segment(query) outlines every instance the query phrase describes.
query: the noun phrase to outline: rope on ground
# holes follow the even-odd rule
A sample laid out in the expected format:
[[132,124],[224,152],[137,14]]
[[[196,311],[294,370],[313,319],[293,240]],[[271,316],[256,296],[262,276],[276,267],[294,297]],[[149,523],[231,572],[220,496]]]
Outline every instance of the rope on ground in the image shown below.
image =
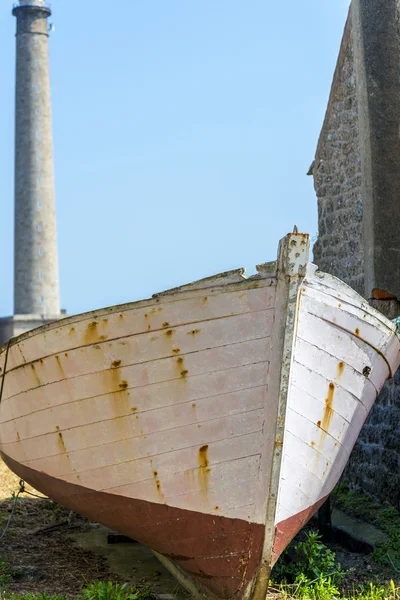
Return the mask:
[[25,489],[25,484],[24,480],[21,479],[19,483],[20,487],[19,493],[26,494],[37,498],[43,500],[51,500],[49,497],[41,496],[33,493]]
[[15,510],[19,497],[24,490],[24,483],[21,479],[20,484],[20,488],[17,494],[15,495],[13,505],[9,517],[1,535],[0,536],[0,541],[2,541],[8,530],[13,518]]
[[[6,524],[0,536],[0,542],[4,538],[8,530],[14,516],[16,506],[21,494],[26,494],[42,500],[51,500],[50,498],[38,495],[31,492],[25,489],[25,482],[21,479],[19,483],[19,489],[17,493],[14,497],[12,508]],[[68,523],[70,522],[72,511],[71,512],[68,519]]]
[[37,494],[35,494],[26,490],[24,490],[23,493],[34,497],[43,500],[52,500],[49,497],[41,496]]

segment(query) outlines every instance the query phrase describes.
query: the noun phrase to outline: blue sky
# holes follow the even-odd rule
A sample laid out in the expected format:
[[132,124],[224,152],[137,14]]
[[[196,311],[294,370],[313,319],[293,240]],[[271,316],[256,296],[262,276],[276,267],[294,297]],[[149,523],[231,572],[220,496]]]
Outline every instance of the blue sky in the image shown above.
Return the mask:
[[[51,60],[58,236],[62,306],[74,313],[147,297],[152,293],[241,265],[253,273],[255,264],[274,259],[278,240],[296,225],[314,238],[317,230],[317,207],[311,177],[306,177],[321,127],[348,7],[347,0],[316,0],[281,2],[266,0],[130,0],[118,3],[101,0],[86,3],[52,0],[54,31],[51,37]],[[2,259],[0,263],[0,316],[12,314],[13,226],[13,173],[15,21],[5,1],[0,14],[0,120],[0,178]]]

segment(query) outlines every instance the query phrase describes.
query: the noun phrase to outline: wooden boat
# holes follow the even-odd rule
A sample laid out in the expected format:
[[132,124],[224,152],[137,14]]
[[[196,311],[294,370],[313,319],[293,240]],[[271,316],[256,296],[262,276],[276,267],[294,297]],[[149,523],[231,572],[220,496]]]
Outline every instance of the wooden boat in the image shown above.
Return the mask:
[[0,449],[2,458],[16,474],[61,504],[132,537],[148,546],[195,596],[211,598],[264,599],[271,567],[292,538],[325,500],[340,477],[364,421],[382,385],[400,364],[400,345],[395,326],[340,281],[308,264],[308,235],[290,234],[281,241],[277,261],[257,267],[258,274],[246,279],[243,270],[229,272],[156,295],[151,299],[71,317],[21,335],[0,350],[2,389],[0,409]]

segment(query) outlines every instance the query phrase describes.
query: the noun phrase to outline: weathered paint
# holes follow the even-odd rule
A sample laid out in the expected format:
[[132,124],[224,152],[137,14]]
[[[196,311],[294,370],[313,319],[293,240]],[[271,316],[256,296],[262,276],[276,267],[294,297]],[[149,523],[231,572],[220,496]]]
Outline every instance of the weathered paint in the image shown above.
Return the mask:
[[[308,238],[295,233],[284,240],[277,263],[259,267],[256,278],[245,279],[243,271],[230,272],[173,290],[145,301],[74,317],[21,336],[10,344],[0,412],[0,450],[11,467],[40,490],[73,509],[120,530],[150,546],[194,594],[212,597],[261,598],[268,583],[269,571],[283,548],[329,493],[340,476],[359,431],[380,388],[399,363],[399,342],[393,326],[342,283],[307,266]],[[0,369],[4,369],[6,347],[0,350]]]
[[292,529],[295,522],[301,526],[309,519],[309,506],[319,506],[334,487],[342,473],[361,428],[375,399],[385,380],[390,377],[399,364],[399,343],[392,324],[349,288],[332,276],[316,272],[315,267],[310,266],[303,283],[299,303],[297,333],[291,370],[291,387],[288,403],[282,468],[277,511],[275,521],[280,540],[275,545],[275,553],[286,545],[283,535]]

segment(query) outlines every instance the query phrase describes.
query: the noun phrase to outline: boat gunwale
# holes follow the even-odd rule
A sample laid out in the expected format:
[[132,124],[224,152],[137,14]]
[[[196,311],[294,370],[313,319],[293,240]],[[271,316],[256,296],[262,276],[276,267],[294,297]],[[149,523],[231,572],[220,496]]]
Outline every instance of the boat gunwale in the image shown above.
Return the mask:
[[[44,354],[37,358],[23,362],[8,369],[7,374],[14,372],[29,365],[33,365],[43,360],[55,357],[64,352],[73,352],[84,348],[88,348],[94,345],[99,346],[145,335],[156,334],[160,332],[165,332],[165,328],[161,327],[150,331],[141,331],[136,333],[132,333],[104,340],[99,340],[95,342],[84,343],[48,354]],[[176,330],[180,327],[186,327],[205,322],[216,322],[225,319],[231,319],[240,317],[246,314],[254,314],[271,312],[275,309],[273,307],[263,310],[256,310],[217,317],[188,322],[173,326]],[[138,361],[123,365],[123,368],[131,366],[153,362],[157,360],[162,360],[174,358],[175,354],[171,354],[153,359],[138,362]],[[108,368],[83,374],[88,375],[105,371],[115,371],[113,366]],[[179,354],[183,356],[207,350],[205,347],[204,349]],[[71,377],[62,378],[43,385],[47,385],[68,379]],[[239,342],[228,343],[220,346],[215,346],[215,348],[221,348],[225,346],[234,345]],[[266,339],[267,335],[262,337],[252,338],[253,340]],[[2,374],[0,374],[0,381],[2,378]],[[70,378],[82,376],[78,375]],[[0,349],[0,357],[1,355],[1,347]],[[22,390],[25,392],[30,390]],[[9,347],[12,347],[10,342]]]
[[[317,288],[320,293],[324,293],[329,296],[333,297],[332,293],[320,289],[320,286],[329,290],[334,290],[336,298],[350,306],[366,312],[378,320],[381,324],[394,333],[400,338],[396,325],[382,313],[374,307],[362,296],[347,284],[335,276],[323,271],[320,271],[316,265],[312,263],[308,263],[308,267],[306,275],[302,284],[308,285],[313,289]],[[363,299],[361,303],[356,302],[359,298]]]
[[94,310],[81,313],[56,320],[20,334],[12,338],[0,346],[0,358],[7,351],[7,346],[12,347],[27,339],[37,336],[57,328],[76,324],[87,319],[95,319],[104,317],[113,313],[123,313],[138,308],[145,308],[159,305],[161,301],[167,303],[171,303],[179,301],[183,298],[195,298],[200,295],[206,290],[208,294],[219,294],[232,292],[236,290],[247,289],[260,289],[270,287],[276,287],[276,277],[257,277],[253,278],[245,278],[239,282],[217,285],[215,281],[213,286],[201,288],[193,288],[179,291],[179,287],[175,293],[165,293],[165,296],[155,294],[153,297]]

